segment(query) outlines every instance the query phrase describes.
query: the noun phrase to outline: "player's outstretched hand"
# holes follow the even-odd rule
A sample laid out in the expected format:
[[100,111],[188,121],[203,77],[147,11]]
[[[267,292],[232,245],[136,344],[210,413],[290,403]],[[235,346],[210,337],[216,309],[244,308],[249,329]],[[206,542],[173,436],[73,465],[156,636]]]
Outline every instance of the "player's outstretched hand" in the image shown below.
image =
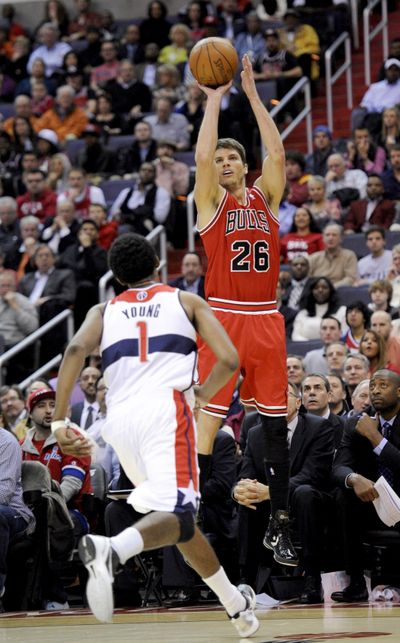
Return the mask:
[[199,82],[198,84],[199,88],[206,94],[207,98],[214,96],[218,96],[222,97],[224,94],[230,90],[233,81],[232,80],[227,83],[227,84],[214,88],[203,85],[202,86]]
[[246,53],[242,59],[242,65],[243,69],[241,73],[241,81],[243,90],[249,98],[253,95],[257,93],[252,65],[249,57]]

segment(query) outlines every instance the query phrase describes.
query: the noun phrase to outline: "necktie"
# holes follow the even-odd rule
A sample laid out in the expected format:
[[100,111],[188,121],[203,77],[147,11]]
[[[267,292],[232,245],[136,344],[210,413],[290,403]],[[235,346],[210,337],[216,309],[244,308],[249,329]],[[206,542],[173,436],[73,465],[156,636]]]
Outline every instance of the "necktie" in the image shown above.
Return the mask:
[[[379,474],[383,476],[391,487],[393,487],[394,479],[393,473],[392,469],[385,465],[379,462],[378,466],[378,470]],[[384,422],[381,428],[382,436],[389,440],[391,432],[391,426],[389,422]]]
[[93,421],[93,408],[92,406],[88,406],[88,411],[86,420],[84,428],[86,430],[92,425]]

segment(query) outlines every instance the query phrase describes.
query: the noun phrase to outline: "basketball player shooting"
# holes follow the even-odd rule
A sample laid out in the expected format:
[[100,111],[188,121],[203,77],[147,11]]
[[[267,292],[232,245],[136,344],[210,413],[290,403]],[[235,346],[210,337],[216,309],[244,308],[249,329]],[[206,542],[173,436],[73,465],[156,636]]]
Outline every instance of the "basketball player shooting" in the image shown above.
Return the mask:
[[[194,194],[198,215],[197,224],[208,260],[205,287],[207,301],[222,324],[238,350],[240,365],[229,381],[200,412],[198,419],[198,442],[201,488],[207,478],[214,438],[222,420],[226,417],[239,373],[243,376],[240,393],[243,404],[258,409],[264,432],[264,457],[271,504],[271,516],[263,542],[266,547],[274,551],[274,558],[282,564],[294,566],[299,562],[290,540],[288,506],[289,459],[287,436],[287,380],[284,319],[275,306],[280,263],[278,210],[285,184],[285,153],[279,132],[257,93],[249,57],[245,55],[242,61],[241,84],[253,111],[267,155],[263,162],[262,173],[251,188],[246,188],[247,165],[243,146],[234,139],[218,139],[217,124],[223,95],[230,89],[231,83],[214,88],[199,85],[208,98],[196,148],[196,180]],[[200,381],[204,381],[216,361],[207,344],[200,342],[199,369]]]
[[207,379],[195,391],[198,406],[202,406],[228,381],[238,365],[237,352],[221,324],[215,318],[206,302],[197,296],[159,283],[157,274],[159,262],[152,246],[140,235],[127,234],[116,238],[109,252],[109,263],[115,277],[127,290],[106,304],[99,304],[90,310],[85,321],[67,347],[59,373],[54,420],[52,430],[64,452],[74,455],[88,455],[91,446],[87,437],[74,433],[65,419],[72,389],[87,356],[100,344],[107,391],[107,418],[102,435],[113,447],[125,471],[135,486],[127,501],[145,517],[113,538],[94,535],[85,536],[79,543],[79,554],[89,573],[86,591],[90,608],[99,621],[111,621],[113,611],[113,575],[116,567],[143,551],[176,544],[183,556],[219,598],[240,636],[247,637],[255,633],[259,626],[254,610],[256,601],[254,592],[248,585],[232,586],[209,543],[194,523],[199,497],[195,428],[192,411],[194,399],[192,383],[197,356],[196,330],[215,353],[216,361]]

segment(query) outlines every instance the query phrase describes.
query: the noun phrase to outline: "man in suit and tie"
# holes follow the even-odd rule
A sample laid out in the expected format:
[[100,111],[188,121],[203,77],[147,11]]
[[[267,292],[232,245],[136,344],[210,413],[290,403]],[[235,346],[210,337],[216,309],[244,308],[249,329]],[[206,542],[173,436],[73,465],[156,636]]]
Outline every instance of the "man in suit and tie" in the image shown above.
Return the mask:
[[330,383],[327,377],[320,373],[313,373],[306,376],[303,380],[301,385],[302,399],[303,405],[308,413],[315,415],[328,420],[333,430],[335,448],[338,448],[342,438],[344,423],[343,419],[333,413],[330,408],[330,404],[332,401],[332,396]]
[[[326,504],[329,499],[327,494],[334,449],[334,439],[331,424],[326,419],[307,414],[298,414],[301,403],[300,395],[295,385],[289,383],[288,392],[288,438],[290,442],[290,475],[289,488],[291,512],[294,517],[302,549],[301,561],[305,571],[306,581],[300,600],[305,604],[322,602],[320,572],[322,568],[323,517]],[[263,436],[261,424],[258,424],[249,430],[247,443],[239,480],[233,491],[233,497],[241,505],[239,515],[239,540],[241,547],[241,562],[245,567],[246,578],[257,573],[257,566],[262,554],[258,543],[262,541],[263,526],[270,507],[265,501],[270,500],[263,458]]]
[[[400,375],[387,369],[380,369],[373,374],[369,383],[370,398],[373,409],[366,413],[356,415],[347,420],[341,445],[337,452],[333,468],[333,479],[338,486],[337,493],[337,509],[340,520],[346,566],[346,570],[350,577],[350,584],[344,590],[332,593],[332,599],[339,602],[356,602],[368,600],[368,595],[363,574],[362,538],[367,529],[388,529],[377,516],[372,502],[379,496],[375,488],[375,483],[382,474],[396,493],[400,495]],[[399,523],[393,529],[398,531]]]
[[345,234],[358,233],[365,231],[370,225],[378,225],[388,230],[393,222],[395,214],[395,201],[384,198],[384,185],[381,176],[372,172],[368,177],[367,188],[367,198],[357,200],[352,202],[344,225],[344,230]]
[[96,399],[96,384],[101,375],[100,369],[90,366],[83,369],[80,376],[79,383],[84,396],[84,401],[73,405],[71,408],[71,421],[77,424],[82,428],[86,430],[91,426],[96,419],[99,412],[99,404]]
[[188,252],[183,256],[181,267],[181,276],[169,282],[170,286],[176,287],[186,291],[192,292],[205,299],[204,288],[204,278],[202,274],[202,263],[200,255],[196,252]]

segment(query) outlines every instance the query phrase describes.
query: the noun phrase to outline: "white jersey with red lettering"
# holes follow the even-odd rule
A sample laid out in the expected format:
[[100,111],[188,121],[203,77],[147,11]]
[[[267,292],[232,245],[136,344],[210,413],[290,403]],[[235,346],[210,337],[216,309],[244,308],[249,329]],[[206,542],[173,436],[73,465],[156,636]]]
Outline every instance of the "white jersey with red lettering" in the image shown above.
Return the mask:
[[191,387],[197,360],[196,332],[183,307],[178,289],[160,284],[155,284],[145,288],[133,288],[124,292],[107,303],[104,310],[101,350],[105,382],[108,388],[107,397],[107,407],[125,403],[134,396],[151,393],[164,389],[184,391]]

